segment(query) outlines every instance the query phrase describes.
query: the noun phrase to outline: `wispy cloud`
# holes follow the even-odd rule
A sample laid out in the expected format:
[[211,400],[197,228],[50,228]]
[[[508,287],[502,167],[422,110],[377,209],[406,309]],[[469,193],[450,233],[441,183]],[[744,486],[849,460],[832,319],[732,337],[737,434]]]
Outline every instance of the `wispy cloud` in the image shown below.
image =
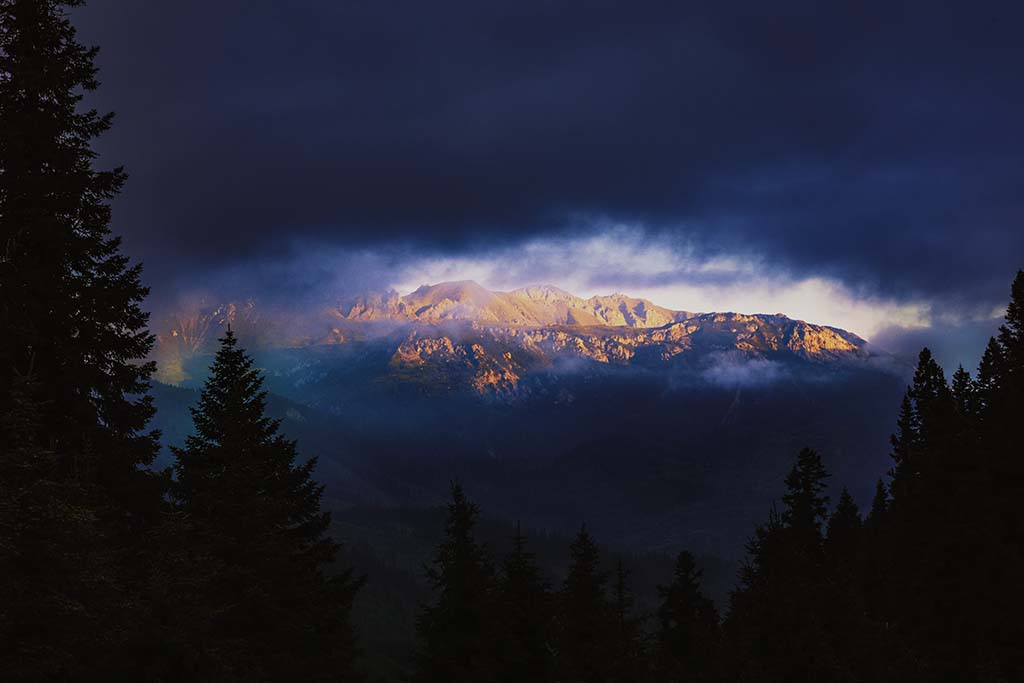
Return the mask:
[[784,313],[789,316],[848,329],[869,339],[879,330],[893,326],[914,329],[930,326],[930,303],[926,301],[902,301],[858,294],[837,280],[821,276],[798,276],[774,267],[754,253],[706,253],[689,241],[648,235],[640,228],[618,225],[588,235],[533,239],[518,247],[505,247],[470,256],[442,256],[415,258],[404,264],[389,284],[403,294],[422,284],[454,279],[473,279],[492,289],[511,289],[530,284],[552,284],[582,296],[619,292],[649,299],[660,305],[688,311],[733,311],[749,313]]

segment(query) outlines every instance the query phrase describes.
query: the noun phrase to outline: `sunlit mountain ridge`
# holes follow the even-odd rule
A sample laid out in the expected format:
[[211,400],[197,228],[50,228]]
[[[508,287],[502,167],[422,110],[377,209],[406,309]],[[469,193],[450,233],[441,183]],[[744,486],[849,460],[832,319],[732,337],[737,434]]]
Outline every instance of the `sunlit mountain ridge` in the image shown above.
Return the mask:
[[642,299],[619,294],[581,298],[552,286],[529,287],[507,292],[493,292],[469,280],[424,286],[403,297],[396,292],[366,294],[328,306],[265,308],[255,301],[186,307],[155,318],[157,375],[161,381],[176,385],[196,376],[197,361],[208,357],[226,325],[231,325],[244,344],[254,349],[289,349],[336,345],[385,347],[390,358],[383,379],[443,389],[468,389],[479,394],[516,395],[526,375],[574,361],[660,370],[703,367],[727,353],[736,359],[780,362],[861,363],[878,355],[863,339],[845,330],[792,319],[782,314],[700,313],[671,310]]

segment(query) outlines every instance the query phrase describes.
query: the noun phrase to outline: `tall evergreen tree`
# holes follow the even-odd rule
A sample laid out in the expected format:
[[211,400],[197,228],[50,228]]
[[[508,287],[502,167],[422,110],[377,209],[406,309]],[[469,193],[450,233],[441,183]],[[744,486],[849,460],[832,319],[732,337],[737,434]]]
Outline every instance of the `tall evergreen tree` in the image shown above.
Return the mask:
[[991,607],[985,615],[991,625],[988,632],[994,651],[992,657],[1008,679],[1024,678],[1024,650],[1013,633],[1013,625],[1024,611],[1024,588],[1018,578],[1024,571],[1024,463],[1024,355],[1024,271],[1018,271],[1012,285],[1004,322],[996,339],[991,341],[982,359],[978,374],[981,452],[988,469],[989,485],[985,501],[988,505],[984,531],[988,531],[985,548],[996,556],[988,563],[985,584],[992,589]]
[[840,573],[849,573],[851,579],[855,576],[860,556],[862,522],[858,507],[847,489],[843,487],[837,506],[828,520],[825,548],[833,578]]
[[820,549],[821,529],[828,511],[829,498],[825,493],[829,476],[818,453],[811,448],[803,448],[799,453],[796,462],[785,480],[787,491],[782,497],[784,508],[781,518],[789,533],[800,545],[804,552],[814,553]]
[[558,649],[560,674],[558,680],[568,683],[598,683],[602,681],[612,681],[611,642],[612,638],[610,613],[607,589],[608,575],[602,569],[599,549],[584,525],[570,547],[570,566],[560,596]]
[[[852,581],[836,581],[827,567],[821,528],[828,510],[824,483],[829,476],[816,452],[804,448],[787,478],[782,515],[773,512],[766,524],[758,528],[748,547],[748,559],[740,574],[740,584],[731,596],[730,611],[726,624],[727,660],[733,679],[769,682],[879,680],[875,633],[865,618]],[[845,519],[856,512],[847,504],[834,525],[836,535],[850,520]]]
[[553,606],[551,593],[543,579],[532,554],[526,550],[526,540],[517,524],[512,551],[504,560],[498,580],[496,601],[493,619],[496,632],[494,645],[496,649],[496,679],[505,682],[534,681],[541,683],[554,680],[555,668],[553,633]]
[[[943,371],[927,349],[923,349],[898,422],[899,435],[893,437],[895,467],[893,473],[891,509],[874,545],[874,563],[887,563],[889,593],[885,602],[872,602],[872,611],[896,627],[896,633],[921,655],[934,676],[976,681],[980,665],[988,661],[984,643],[992,623],[985,605],[993,602],[990,576],[1002,563],[993,552],[998,544],[992,539],[988,466],[979,449],[977,427],[983,421],[975,406],[987,402],[986,390],[962,371],[956,372],[954,388],[946,384]],[[908,404],[914,419],[906,420]]]
[[124,598],[112,554],[107,551],[103,530],[93,509],[89,487],[72,479],[54,478],[58,455],[37,443],[41,411],[32,377],[15,378],[6,414],[0,415],[0,532],[0,649],[0,670],[5,680],[77,680],[114,674],[114,654],[110,645],[125,641],[119,612],[123,610]]
[[668,585],[659,587],[661,603],[658,609],[654,664],[657,681],[712,681],[717,679],[720,644],[719,616],[713,602],[702,593],[700,584],[702,575],[690,553],[683,551],[678,555],[672,580]]
[[892,572],[891,568],[892,552],[887,546],[888,537],[886,526],[889,522],[889,493],[885,484],[880,478],[877,482],[870,511],[864,520],[862,538],[863,550],[861,570],[861,585],[867,614],[876,621],[882,620],[888,608]]
[[53,452],[57,468],[51,476],[87,478],[100,484],[110,500],[102,515],[130,532],[138,529],[140,520],[154,515],[160,507],[160,478],[141,467],[151,463],[158,449],[157,434],[143,432],[154,410],[146,391],[154,365],[143,361],[154,343],[139,305],[148,292],[140,283],[140,265],[130,266],[108,226],[111,216],[109,203],[126,181],[123,169],[94,170],[93,140],[111,127],[112,116],[79,109],[83,94],[97,88],[96,49],[79,45],[65,9],[83,4],[80,0],[0,0],[0,173],[0,328],[0,413],[8,409],[14,377],[25,374],[31,361],[40,403],[39,443]]
[[972,422],[977,412],[976,384],[969,373],[960,365],[953,375],[951,387],[955,406],[958,415],[963,422],[968,423]]
[[493,567],[488,550],[475,540],[474,530],[479,513],[479,507],[467,499],[460,484],[454,483],[451,490],[445,538],[439,547],[435,561],[428,574],[437,595],[436,602],[423,610],[417,623],[420,645],[416,659],[415,681],[457,683],[483,682],[497,680],[491,640],[493,633],[491,618],[493,607],[495,580]]
[[865,520],[865,526],[876,528],[880,526],[887,513],[889,506],[889,495],[888,490],[882,479],[877,479],[876,486],[870,510]]
[[629,581],[629,572],[620,558],[616,563],[616,567],[610,596],[611,628],[611,650],[610,679],[620,683],[639,683],[646,680],[649,675],[643,619],[635,614],[635,599]]
[[79,45],[66,11],[83,3],[72,0],[0,0],[0,330],[0,506],[1,640],[12,657],[2,669],[12,677],[50,671],[55,678],[80,679],[128,674],[125,642],[143,620],[139,591],[147,567],[141,542],[163,506],[164,477],[146,470],[158,451],[157,433],[144,431],[154,409],[145,394],[153,365],[143,361],[153,345],[140,304],[147,291],[140,283],[140,266],[131,266],[110,231],[110,203],[125,181],[123,170],[95,170],[92,142],[110,127],[111,116],[80,108],[83,94],[97,88],[96,49]]
[[[184,448],[174,448],[176,474],[175,499],[187,522],[188,553],[211,570],[198,590],[202,609],[212,615],[207,628],[196,634],[197,676],[208,678],[347,680],[353,679],[354,639],[349,618],[352,600],[359,584],[348,573],[330,574],[339,546],[325,535],[330,523],[329,514],[321,510],[322,487],[312,479],[316,458],[298,465],[296,444],[279,434],[279,423],[265,416],[266,392],[262,390],[263,379],[229,328],[223,338],[193,415],[195,434],[187,438]],[[183,603],[197,591],[186,585]]]

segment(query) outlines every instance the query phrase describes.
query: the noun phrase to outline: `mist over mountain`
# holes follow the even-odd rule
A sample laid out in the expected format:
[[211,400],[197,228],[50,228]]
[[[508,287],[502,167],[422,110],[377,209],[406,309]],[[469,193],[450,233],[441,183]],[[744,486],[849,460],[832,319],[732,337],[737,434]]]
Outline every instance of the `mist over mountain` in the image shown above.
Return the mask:
[[[853,333],[779,315],[675,311],[621,293],[584,299],[549,285],[496,293],[466,281],[424,286],[404,296],[394,292],[370,293],[326,305],[283,309],[255,301],[201,304],[154,316],[158,380],[192,390],[202,382],[217,340],[229,324],[266,374],[273,409],[307,452],[321,457],[320,471],[334,505],[421,508],[436,505],[452,476],[464,480],[493,514],[520,519],[534,528],[569,534],[584,520],[617,547],[639,552],[672,550],[681,540],[700,552],[736,561],[750,526],[764,514],[795,448],[814,442],[829,456],[831,467],[865,502],[887,461],[889,422],[904,383],[901,366]],[[186,392],[162,386],[156,393],[164,433],[183,435],[187,429]]]
[[[218,336],[228,324],[250,348],[264,352],[290,350],[294,355],[304,349],[318,360],[302,363],[307,369],[330,353],[343,365],[368,367],[366,355],[388,357],[373,379],[430,391],[468,390],[482,396],[521,397],[535,377],[576,368],[596,372],[627,368],[740,384],[767,379],[784,367],[801,369],[879,363],[886,359],[859,337],[844,330],[791,319],[782,314],[698,313],[666,309],[644,299],[615,294],[584,299],[552,286],[529,287],[507,292],[492,292],[471,281],[422,286],[405,297],[393,291],[367,294],[329,305],[290,309],[262,307],[257,301],[200,303],[155,316],[157,378],[168,384],[186,384],[200,376]],[[299,383],[311,384],[308,373],[297,368],[291,373]]]

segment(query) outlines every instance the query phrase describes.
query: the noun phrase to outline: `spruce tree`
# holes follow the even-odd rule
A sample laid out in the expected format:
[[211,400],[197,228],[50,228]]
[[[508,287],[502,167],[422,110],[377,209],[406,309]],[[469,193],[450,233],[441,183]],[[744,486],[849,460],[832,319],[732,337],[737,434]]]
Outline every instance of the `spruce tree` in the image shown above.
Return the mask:
[[818,453],[811,448],[803,448],[799,453],[796,462],[785,480],[787,491],[782,497],[784,505],[782,520],[791,536],[800,544],[804,552],[815,553],[820,549],[821,529],[828,511],[829,498],[825,493],[829,476]]
[[0,546],[0,664],[5,681],[78,680],[114,675],[117,664],[112,646],[125,641],[123,616],[125,597],[102,528],[91,505],[90,488],[74,480],[51,477],[59,458],[55,452],[37,443],[42,411],[31,376],[14,378],[7,410],[0,418]]
[[79,107],[84,93],[97,89],[96,49],[79,45],[65,9],[83,4],[76,0],[0,0],[0,179],[0,329],[0,413],[8,409],[13,381],[32,364],[40,408],[38,441],[58,458],[52,477],[83,477],[100,484],[105,495],[103,517],[123,531],[137,531],[142,521],[155,515],[160,506],[160,478],[146,470],[158,450],[156,433],[143,433],[154,410],[146,391],[154,365],[143,361],[154,343],[140,304],[148,291],[140,283],[140,265],[131,266],[110,231],[110,203],[125,181],[123,169],[95,170],[93,140],[110,128],[113,117]]
[[1004,324],[999,328],[997,358],[987,359],[991,365],[989,381],[992,385],[990,392],[992,405],[989,410],[988,430],[986,436],[986,452],[993,471],[994,491],[998,513],[1002,519],[1007,541],[1024,549],[1024,511],[1019,503],[1024,493],[1024,422],[1021,418],[1024,413],[1024,272],[1019,270],[1011,288],[1011,298],[1006,311]]
[[153,365],[143,361],[153,345],[140,304],[148,291],[140,283],[140,266],[131,266],[110,231],[110,203],[126,179],[122,169],[96,170],[92,142],[110,127],[112,117],[81,108],[83,94],[97,88],[96,49],[79,45],[66,11],[83,3],[52,0],[0,0],[0,330],[0,497],[0,525],[3,537],[0,607],[8,677],[48,671],[57,678],[81,679],[130,674],[126,642],[146,620],[140,590],[147,567],[144,543],[163,506],[164,477],[147,470],[158,449],[157,433],[144,431],[154,409],[146,394]]
[[855,609],[846,591],[837,589],[825,567],[821,529],[828,510],[828,498],[824,492],[828,475],[818,453],[806,447],[800,453],[786,480],[783,511],[779,515],[773,510],[767,523],[758,528],[748,547],[748,559],[741,569],[739,586],[731,594],[729,615],[726,623],[727,661],[732,679],[764,681],[819,681],[842,680],[865,668],[860,633],[853,648],[846,643],[859,628],[852,625],[851,613]]
[[864,521],[865,526],[875,528],[879,527],[884,519],[888,510],[889,504],[889,495],[888,490],[882,479],[878,479],[876,485],[871,507],[867,516]]
[[541,683],[554,680],[555,668],[553,633],[553,609],[552,596],[531,553],[526,550],[526,540],[517,524],[512,550],[504,560],[498,580],[494,614],[496,661],[497,680],[512,683],[520,681],[534,681]]
[[843,487],[836,507],[828,521],[825,543],[825,548],[834,572],[838,570],[854,570],[859,556],[860,549],[862,522],[858,507],[846,487]]
[[314,680],[349,680],[353,679],[354,638],[349,618],[352,600],[359,583],[348,573],[332,573],[338,545],[326,535],[331,519],[321,508],[322,487],[312,479],[316,458],[298,464],[296,443],[279,434],[279,423],[265,416],[266,392],[262,390],[263,379],[229,328],[223,338],[197,405],[191,409],[196,433],[188,437],[183,448],[174,448],[176,480],[174,496],[187,524],[188,554],[210,571],[198,588],[185,586],[182,603],[198,593],[201,609],[213,616],[201,632],[194,634],[198,677]]
[[975,390],[979,420],[992,419],[993,406],[998,404],[997,396],[1005,373],[1006,362],[1003,349],[995,337],[991,337],[982,356],[975,381]]
[[1004,323],[1000,328],[996,339],[991,341],[982,359],[978,374],[978,391],[980,398],[980,426],[981,454],[988,468],[989,484],[986,494],[987,512],[984,530],[990,534],[986,539],[986,547],[995,557],[988,563],[985,584],[991,588],[990,608],[983,615],[990,625],[988,631],[992,644],[992,662],[1010,681],[1024,676],[1024,653],[1019,637],[1012,634],[1024,608],[1024,588],[1018,578],[1024,573],[1024,465],[1024,320],[1024,271],[1018,271],[1012,285]]
[[891,491],[894,498],[901,498],[908,495],[917,476],[917,455],[920,450],[919,435],[919,417],[911,395],[911,389],[908,387],[902,400],[897,421],[897,432],[890,437],[893,466],[889,473],[891,480]]
[[635,598],[629,583],[629,573],[622,560],[618,558],[610,595],[611,631],[611,648],[610,679],[620,683],[639,683],[647,679],[649,673],[648,666],[643,619],[635,614]]
[[566,683],[595,683],[612,680],[611,642],[613,637],[607,589],[608,576],[602,569],[599,549],[584,525],[570,546],[570,567],[559,598],[558,648],[560,679]]
[[677,558],[672,582],[659,588],[661,603],[657,612],[657,628],[655,636],[654,668],[657,680],[672,681],[712,681],[717,679],[720,642],[719,617],[713,602],[702,593],[700,584],[702,575],[690,553],[682,550]]
[[889,537],[887,533],[889,501],[888,489],[880,478],[877,482],[870,510],[863,523],[863,532],[862,536],[863,550],[861,570],[861,586],[867,613],[874,620],[881,620],[887,612],[890,601],[889,594],[892,589],[890,585],[892,553],[887,544]]
[[890,590],[886,601],[871,601],[871,611],[895,627],[895,632],[919,654],[934,676],[974,681],[979,667],[990,658],[985,652],[994,617],[987,605],[996,604],[992,579],[1005,563],[992,532],[990,461],[981,451],[978,432],[989,419],[981,407],[990,401],[989,376],[974,383],[962,369],[955,374],[955,387],[948,387],[942,370],[927,348],[923,349],[897,425],[900,432],[894,437],[892,499],[886,522],[873,540],[875,564],[879,565],[884,552]]
[[479,513],[479,507],[467,499],[460,484],[453,482],[444,539],[428,575],[436,594],[436,601],[422,610],[417,623],[419,646],[416,657],[415,681],[462,683],[494,681],[496,676],[492,642],[492,621],[495,579],[489,551],[475,540],[474,530]]

